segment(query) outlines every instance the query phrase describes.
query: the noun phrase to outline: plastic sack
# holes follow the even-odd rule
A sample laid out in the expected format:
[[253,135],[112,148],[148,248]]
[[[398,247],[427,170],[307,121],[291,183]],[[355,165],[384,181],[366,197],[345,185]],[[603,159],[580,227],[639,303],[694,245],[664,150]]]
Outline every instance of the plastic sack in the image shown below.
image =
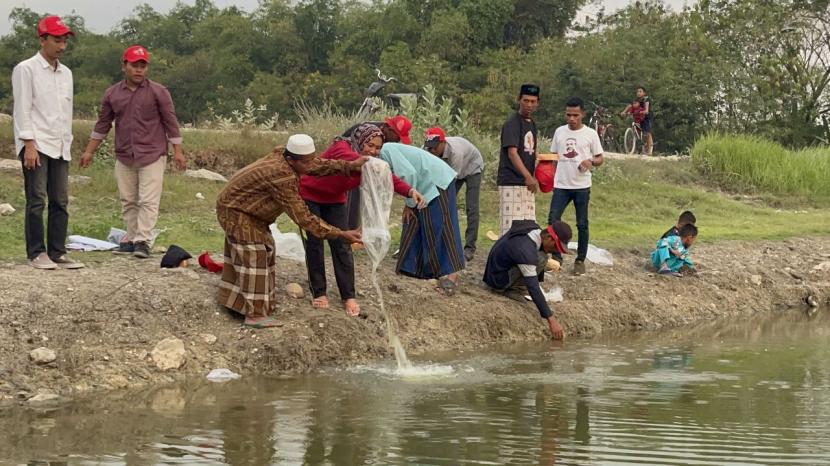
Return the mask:
[[544,297],[547,302],[559,303],[564,301],[563,292],[562,288],[558,286],[553,286],[550,290],[546,291],[543,290]]
[[281,233],[275,223],[269,227],[275,243],[275,253],[277,257],[283,258],[299,262],[305,263],[305,252],[302,240],[298,234],[294,233]]
[[[608,266],[613,266],[613,257],[609,251],[596,247],[589,243],[586,259],[591,262],[599,265]],[[578,242],[569,242],[567,248],[572,250],[576,250],[578,246]]]
[[241,378],[242,376],[228,369],[224,368],[218,368],[210,371],[206,378],[212,382],[223,382],[227,381]]
[[362,237],[365,249],[375,268],[388,252],[391,241],[389,229],[389,219],[393,194],[392,172],[388,164],[381,159],[372,157],[363,167],[361,174],[360,195],[361,201],[360,210],[362,229]]

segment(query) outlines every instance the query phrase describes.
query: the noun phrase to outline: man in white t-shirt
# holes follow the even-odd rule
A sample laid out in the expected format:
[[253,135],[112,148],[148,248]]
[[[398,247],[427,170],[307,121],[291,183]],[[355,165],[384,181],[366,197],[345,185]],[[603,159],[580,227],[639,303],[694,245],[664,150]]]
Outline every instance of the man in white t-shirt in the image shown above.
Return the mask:
[[555,131],[551,147],[551,151],[559,154],[554,181],[554,192],[552,197],[548,222],[550,224],[561,219],[562,214],[569,203],[573,202],[575,210],[578,235],[578,247],[573,272],[576,276],[586,273],[584,262],[587,254],[589,239],[588,207],[590,198],[591,178],[591,171],[604,163],[603,151],[599,137],[594,129],[581,123],[586,115],[583,99],[576,97],[567,100],[565,114],[567,124],[560,127]]

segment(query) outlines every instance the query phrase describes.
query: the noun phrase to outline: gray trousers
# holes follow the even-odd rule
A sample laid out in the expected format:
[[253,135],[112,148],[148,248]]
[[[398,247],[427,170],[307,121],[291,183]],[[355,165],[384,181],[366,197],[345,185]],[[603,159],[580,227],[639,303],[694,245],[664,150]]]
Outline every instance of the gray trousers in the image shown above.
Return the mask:
[[[508,271],[509,285],[503,289],[497,290],[496,291],[504,292],[517,285],[523,280],[523,276],[518,266],[513,266]],[[540,250],[537,254],[537,276],[543,277],[549,256],[544,251]],[[540,283],[543,280],[539,279]]]
[[480,191],[482,174],[478,173],[465,178],[456,180],[456,192],[459,196],[462,186],[466,185],[465,196],[464,200],[466,217],[466,225],[464,251],[470,250],[475,252],[479,228]]
[[[43,252],[47,252],[49,257],[55,259],[66,253],[65,243],[68,225],[68,184],[69,162],[62,159],[54,159],[39,152],[40,165],[34,169],[23,168],[24,188],[26,200],[25,215],[25,234],[27,254],[28,259],[33,259]],[[44,240],[43,212],[48,200],[47,235],[47,243]],[[19,155],[22,161],[23,150]]]

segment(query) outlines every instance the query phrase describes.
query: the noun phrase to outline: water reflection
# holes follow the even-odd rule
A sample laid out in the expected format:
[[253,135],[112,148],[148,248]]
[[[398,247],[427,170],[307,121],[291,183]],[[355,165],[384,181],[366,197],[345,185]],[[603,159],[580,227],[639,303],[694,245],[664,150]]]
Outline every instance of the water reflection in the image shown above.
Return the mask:
[[830,463],[830,312],[820,313],[808,321],[801,313],[792,312],[726,324],[719,323],[653,334],[607,336],[590,342],[547,343],[495,349],[460,360],[457,355],[437,355],[454,367],[451,374],[418,379],[398,379],[387,372],[370,370],[334,371],[311,377],[287,379],[245,379],[222,384],[194,383],[97,398],[52,408],[0,410],[5,437],[0,440],[0,461],[21,464],[202,464],[263,465],[328,464],[335,465],[388,464],[808,464]]

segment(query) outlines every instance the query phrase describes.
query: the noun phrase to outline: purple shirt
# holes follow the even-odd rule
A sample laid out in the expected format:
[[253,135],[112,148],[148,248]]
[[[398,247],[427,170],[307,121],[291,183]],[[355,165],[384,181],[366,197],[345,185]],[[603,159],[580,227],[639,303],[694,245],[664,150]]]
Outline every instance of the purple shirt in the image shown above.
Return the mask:
[[92,139],[104,140],[115,120],[115,152],[118,160],[127,165],[145,166],[155,162],[162,156],[168,155],[168,141],[172,144],[182,144],[182,139],[171,96],[168,90],[160,84],[146,79],[133,91],[128,88],[124,80],[107,89],[102,100],[99,117],[91,135]]

